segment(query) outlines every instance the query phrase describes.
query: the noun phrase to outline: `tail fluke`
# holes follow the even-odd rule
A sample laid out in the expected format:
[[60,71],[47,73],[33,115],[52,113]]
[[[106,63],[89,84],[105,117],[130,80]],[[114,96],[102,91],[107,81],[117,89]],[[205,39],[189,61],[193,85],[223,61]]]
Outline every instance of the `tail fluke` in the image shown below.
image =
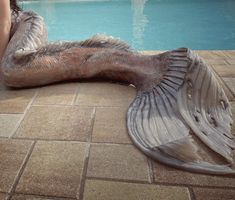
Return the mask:
[[[136,145],[147,155],[163,163],[176,167],[196,172],[214,174],[235,174],[235,170],[232,169],[233,161],[233,150],[235,146],[235,141],[230,131],[230,126],[232,122],[229,103],[220,85],[217,83],[216,76],[205,63],[192,53],[190,50],[182,48],[169,53],[169,58],[170,62],[168,70],[160,84],[147,91],[139,91],[136,98],[130,106],[127,115],[128,128],[130,136]],[[215,152],[225,158],[228,163],[222,164],[211,163],[204,160],[199,154],[200,147],[194,138],[196,135],[201,141]]]

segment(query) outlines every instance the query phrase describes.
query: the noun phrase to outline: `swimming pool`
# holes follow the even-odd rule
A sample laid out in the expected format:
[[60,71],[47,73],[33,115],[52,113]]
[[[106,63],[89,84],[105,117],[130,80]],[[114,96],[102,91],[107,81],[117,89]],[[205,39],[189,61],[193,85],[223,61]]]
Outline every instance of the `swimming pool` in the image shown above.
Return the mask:
[[203,49],[207,50],[216,49],[221,49],[228,50],[235,49],[235,0],[42,0],[38,1],[25,1],[21,3],[21,7],[25,10],[34,10],[45,18],[46,23],[48,27],[49,40],[81,40],[89,37],[96,33],[105,33],[126,41],[138,50],[166,50],[184,46],[194,49]]

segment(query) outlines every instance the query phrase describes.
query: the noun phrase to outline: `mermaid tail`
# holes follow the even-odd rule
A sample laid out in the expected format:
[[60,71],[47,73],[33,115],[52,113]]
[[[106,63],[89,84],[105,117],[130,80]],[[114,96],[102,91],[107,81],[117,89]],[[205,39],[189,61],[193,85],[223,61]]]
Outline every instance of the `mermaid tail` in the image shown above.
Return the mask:
[[[4,83],[12,87],[27,87],[43,85],[66,80],[75,80],[99,78],[103,80],[113,80],[135,85],[138,91],[137,96],[129,108],[127,115],[127,124],[130,136],[137,147],[147,155],[156,160],[175,167],[196,172],[215,174],[235,174],[233,152],[235,148],[235,140],[230,131],[232,121],[229,102],[222,88],[218,83],[218,78],[208,66],[196,55],[188,49],[183,48],[157,55],[149,56],[143,55],[133,51],[128,45],[121,41],[110,37],[98,35],[90,39],[80,42],[67,42],[47,43],[44,23],[41,17],[31,12],[25,12],[20,15],[15,26],[13,35],[1,63],[1,72]],[[217,155],[218,159],[207,160],[201,152],[202,143],[209,147],[208,154]]]
[[[127,124],[130,136],[139,149],[149,156],[161,162],[175,167],[197,172],[212,174],[235,174],[233,160],[235,145],[234,137],[230,132],[232,120],[231,115],[230,105],[226,96],[222,88],[218,83],[216,74],[196,55],[191,51],[185,48],[180,48],[169,53],[169,58],[170,62],[168,70],[165,74],[161,83],[155,86],[150,91],[139,91],[136,98],[130,106],[127,115]],[[204,161],[199,154],[199,147],[193,136],[198,138],[213,151],[218,154],[226,160],[228,164],[221,165]]]

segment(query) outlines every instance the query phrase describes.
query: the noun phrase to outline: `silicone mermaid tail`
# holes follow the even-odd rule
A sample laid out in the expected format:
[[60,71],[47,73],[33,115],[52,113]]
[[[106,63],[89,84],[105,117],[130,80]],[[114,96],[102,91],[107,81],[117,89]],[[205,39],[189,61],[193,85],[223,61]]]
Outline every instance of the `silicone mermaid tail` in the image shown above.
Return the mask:
[[[30,12],[25,12],[20,14],[18,21],[13,28],[14,33],[9,43],[1,64],[1,72],[4,84],[13,87],[30,87],[48,84],[66,80],[77,80],[98,78],[104,80],[113,80],[135,85],[138,91],[136,98],[130,106],[127,115],[127,124],[130,136],[137,147],[147,155],[161,162],[175,167],[197,172],[215,174],[235,174],[233,153],[235,148],[235,140],[230,131],[232,121],[229,102],[223,90],[218,82],[218,78],[208,66],[197,56],[187,48],[183,48],[163,53],[158,55],[146,56],[133,51],[127,44],[111,37],[97,35],[90,39],[80,42],[66,42],[48,43],[42,17]],[[217,155],[218,160],[205,160],[201,153],[201,142],[209,147],[209,155]]]

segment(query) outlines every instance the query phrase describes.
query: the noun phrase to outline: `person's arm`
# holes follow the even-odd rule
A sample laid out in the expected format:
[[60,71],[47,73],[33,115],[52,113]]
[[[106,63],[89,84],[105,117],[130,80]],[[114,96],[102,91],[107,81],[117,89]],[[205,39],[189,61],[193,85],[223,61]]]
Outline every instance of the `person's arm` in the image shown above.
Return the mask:
[[11,26],[11,13],[10,4],[10,0],[0,0],[0,61],[1,61],[3,54],[9,41],[10,32]]

